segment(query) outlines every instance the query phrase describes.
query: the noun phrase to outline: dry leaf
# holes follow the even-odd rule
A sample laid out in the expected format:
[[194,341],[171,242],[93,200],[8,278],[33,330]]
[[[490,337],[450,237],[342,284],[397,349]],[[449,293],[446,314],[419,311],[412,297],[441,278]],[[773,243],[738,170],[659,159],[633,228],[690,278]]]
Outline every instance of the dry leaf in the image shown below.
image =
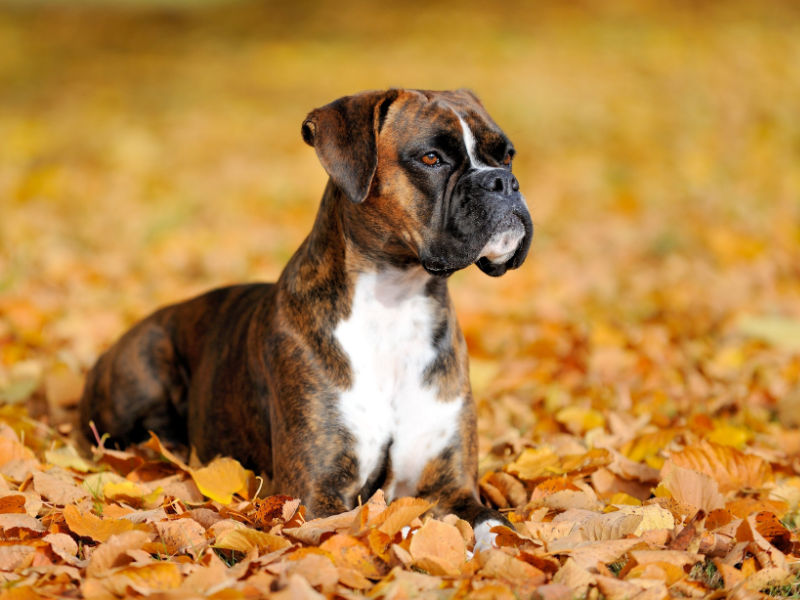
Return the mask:
[[65,507],[63,512],[65,521],[72,532],[79,536],[88,537],[100,542],[104,542],[114,535],[133,530],[135,526],[130,520],[122,519],[102,519],[89,512],[83,514],[74,506],[70,505]]
[[724,505],[724,497],[720,494],[717,481],[706,474],[690,469],[679,466],[670,459],[664,465],[662,471],[663,483],[665,487],[678,502],[692,507],[696,510],[701,509],[707,513]]
[[415,566],[433,575],[457,576],[466,558],[466,548],[462,535],[456,527],[430,518],[412,536],[409,548]]
[[746,488],[760,488],[772,481],[772,472],[769,464],[758,456],[743,453],[730,446],[726,446],[704,441],[698,445],[685,448],[679,452],[671,453],[670,459],[675,465],[704,473],[714,479],[719,485],[720,492],[724,493],[728,491]]
[[226,531],[218,536],[213,546],[216,548],[245,552],[256,549],[262,554],[277,551],[291,546],[291,542],[285,538],[265,532],[240,527]]
[[37,471],[33,475],[33,487],[39,494],[55,505],[63,506],[73,504],[90,497],[89,493],[72,482],[64,478],[57,477],[49,473]]
[[228,504],[232,502],[233,494],[238,494],[246,498],[249,480],[252,476],[251,472],[246,470],[234,459],[224,457],[215,459],[208,466],[197,469],[192,469],[190,473],[199,490],[206,496],[222,504]]
[[86,571],[87,577],[96,577],[105,575],[110,569],[127,564],[132,560],[127,551],[140,549],[149,541],[150,537],[147,533],[140,531],[128,531],[110,537],[105,543],[98,546],[92,553]]
[[156,521],[154,525],[160,539],[165,547],[166,554],[172,555],[184,553],[196,558],[203,552],[208,544],[205,533],[205,529],[198,523],[190,518],[180,518],[182,519]]

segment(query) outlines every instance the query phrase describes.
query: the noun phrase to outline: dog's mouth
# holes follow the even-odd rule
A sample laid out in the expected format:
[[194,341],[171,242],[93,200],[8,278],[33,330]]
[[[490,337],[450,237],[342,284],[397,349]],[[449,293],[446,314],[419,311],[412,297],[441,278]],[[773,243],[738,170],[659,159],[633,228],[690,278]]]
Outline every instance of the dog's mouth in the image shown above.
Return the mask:
[[503,264],[513,257],[520,245],[525,235],[525,229],[522,222],[518,216],[512,212],[509,212],[498,225],[495,232],[486,243],[479,253],[479,260],[485,259],[489,262],[496,265]]
[[533,226],[527,211],[520,213],[514,210],[505,215],[490,238],[480,252],[479,257],[475,264],[485,273],[491,276],[496,277],[503,275],[507,270],[518,268],[526,258],[531,242],[533,234]]
[[[527,256],[533,233],[533,225],[525,208],[521,210],[509,210],[500,220],[495,222],[492,232],[478,251],[470,243],[456,242],[451,238],[443,244],[435,244],[420,256],[421,265],[428,273],[437,277],[447,277],[457,271],[465,268],[474,263],[486,274],[496,277],[504,274],[507,270],[519,267]],[[481,242],[483,237],[479,234],[473,237],[473,242]]]

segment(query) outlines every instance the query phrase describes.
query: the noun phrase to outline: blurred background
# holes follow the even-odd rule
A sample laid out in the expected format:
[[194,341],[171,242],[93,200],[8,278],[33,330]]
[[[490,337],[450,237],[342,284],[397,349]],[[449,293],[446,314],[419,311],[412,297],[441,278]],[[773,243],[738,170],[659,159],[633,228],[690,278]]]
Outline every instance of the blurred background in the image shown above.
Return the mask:
[[310,228],[327,176],[299,135],[301,121],[311,109],[358,90],[391,87],[472,88],[518,147],[515,168],[537,227],[531,253],[523,268],[495,281],[473,268],[452,277],[453,296],[470,346],[474,387],[481,406],[482,448],[544,432],[582,433],[602,423],[609,408],[647,416],[657,427],[689,422],[698,414],[765,431],[771,422],[798,425],[800,403],[800,9],[791,2],[474,2],[334,2],[72,1],[0,3],[0,397],[5,417],[29,409],[57,423],[78,397],[84,371],[124,328],[159,305],[232,281],[273,280]]

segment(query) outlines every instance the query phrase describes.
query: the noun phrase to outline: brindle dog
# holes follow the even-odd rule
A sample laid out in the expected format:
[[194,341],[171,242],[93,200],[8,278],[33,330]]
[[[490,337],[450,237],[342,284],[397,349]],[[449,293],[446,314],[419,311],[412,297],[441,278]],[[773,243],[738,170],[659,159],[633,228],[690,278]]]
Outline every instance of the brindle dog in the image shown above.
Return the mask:
[[88,436],[91,423],[121,446],[144,439],[150,429],[165,439],[192,445],[202,460],[228,454],[271,479],[273,491],[301,497],[312,517],[346,511],[382,487],[388,496],[415,495],[435,500],[437,514],[453,512],[475,525],[480,536],[505,519],[478,501],[476,413],[469,382],[467,350],[447,288],[449,274],[473,264],[494,277],[523,264],[534,229],[512,168],[514,147],[471,91],[391,90],[350,95],[311,112],[301,126],[303,139],[313,147],[330,177],[313,228],[275,283],[225,287],[159,310],[136,325],[100,358],[88,376],[81,404],[81,425]]

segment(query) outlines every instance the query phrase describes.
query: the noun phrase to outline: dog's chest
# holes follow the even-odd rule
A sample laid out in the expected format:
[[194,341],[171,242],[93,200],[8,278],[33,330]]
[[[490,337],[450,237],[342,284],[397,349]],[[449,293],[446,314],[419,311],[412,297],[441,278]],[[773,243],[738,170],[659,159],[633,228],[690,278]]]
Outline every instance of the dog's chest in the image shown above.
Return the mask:
[[337,325],[335,336],[348,357],[352,371],[352,387],[339,395],[339,409],[343,423],[352,435],[359,468],[359,487],[381,469],[388,453],[391,471],[388,495],[393,496],[413,494],[425,464],[443,451],[457,433],[463,398],[439,399],[436,386],[426,383],[425,373],[437,356],[432,342],[437,310],[436,302],[424,293],[428,275],[419,268],[406,271],[393,270],[361,274],[356,283],[350,316]]

